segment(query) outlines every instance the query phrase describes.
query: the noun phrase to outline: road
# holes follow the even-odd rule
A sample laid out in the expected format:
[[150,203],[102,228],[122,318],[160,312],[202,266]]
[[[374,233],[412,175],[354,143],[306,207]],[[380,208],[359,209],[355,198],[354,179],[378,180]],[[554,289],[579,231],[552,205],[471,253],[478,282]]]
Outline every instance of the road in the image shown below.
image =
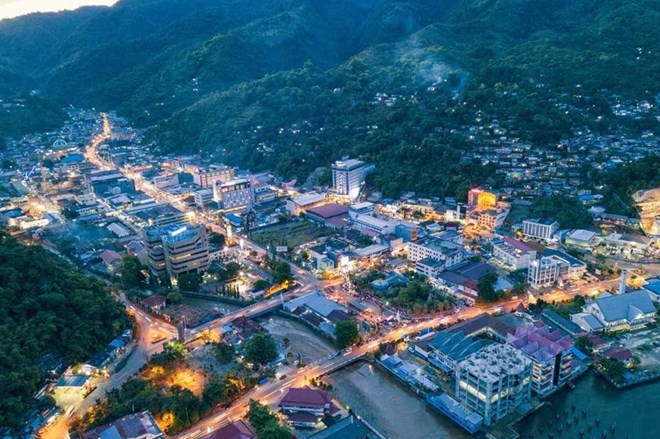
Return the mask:
[[[131,305],[122,294],[120,301],[127,305],[129,312],[135,319],[138,326],[139,336],[135,348],[130,354],[124,367],[119,371],[113,374],[107,379],[99,383],[98,387],[86,397],[71,407],[64,407],[65,414],[52,423],[49,427],[42,432],[42,439],[60,439],[68,437],[68,425],[71,419],[82,414],[89,408],[95,404],[96,400],[104,397],[109,390],[119,387],[137,372],[147,362],[149,357],[158,352],[162,351],[164,342],[176,336],[176,328],[166,323],[159,321],[148,315],[142,310]],[[161,340],[154,343],[157,338]]]
[[360,346],[353,347],[350,352],[341,352],[311,364],[290,375],[283,381],[274,380],[257,387],[237,400],[228,409],[218,408],[209,416],[199,422],[189,429],[174,437],[178,439],[196,439],[228,423],[246,416],[250,399],[257,400],[274,408],[287,390],[292,387],[301,387],[308,384],[311,380],[332,372],[368,354],[377,350],[379,345],[385,343],[402,339],[405,334],[412,334],[428,328],[433,328],[443,324],[451,324],[457,321],[471,318],[483,313],[492,313],[504,311],[513,311],[521,301],[517,299],[489,306],[468,308],[450,316],[437,317],[429,320],[404,326],[394,330],[385,335],[377,337]]

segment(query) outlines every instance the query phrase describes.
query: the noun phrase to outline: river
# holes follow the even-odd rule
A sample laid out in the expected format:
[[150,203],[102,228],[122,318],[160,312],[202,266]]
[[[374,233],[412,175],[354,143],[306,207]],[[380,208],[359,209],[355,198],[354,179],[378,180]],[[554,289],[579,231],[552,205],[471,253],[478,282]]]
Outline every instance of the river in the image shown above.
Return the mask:
[[[564,389],[552,396],[540,410],[520,422],[517,428],[523,439],[532,438],[541,439],[550,438],[551,433],[555,438],[580,438],[580,431],[584,431],[584,438],[599,438],[604,430],[608,430],[607,439],[643,439],[660,437],[660,425],[657,411],[660,406],[660,382],[646,384],[619,391],[601,378],[590,372],[583,378],[576,382],[576,390]],[[614,431],[610,431],[612,424],[616,424]],[[595,426],[596,418],[600,419],[600,423]],[[586,413],[584,419],[582,413],[583,409]],[[570,421],[571,425],[566,424]]]

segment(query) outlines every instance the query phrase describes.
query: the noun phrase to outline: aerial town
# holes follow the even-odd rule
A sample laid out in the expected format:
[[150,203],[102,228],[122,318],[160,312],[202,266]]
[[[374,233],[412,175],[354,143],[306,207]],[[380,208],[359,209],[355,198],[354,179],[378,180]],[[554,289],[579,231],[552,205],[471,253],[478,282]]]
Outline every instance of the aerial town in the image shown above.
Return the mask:
[[[60,130],[14,138],[0,155],[0,225],[21,242],[41,246],[108,284],[134,320],[108,346],[83,363],[69,364],[52,358],[43,362],[49,378],[34,397],[53,397],[55,406],[32,414],[19,437],[66,438],[285,438],[386,438],[398,435],[414,421],[432,430],[442,428],[453,437],[521,438],[516,425],[543,407],[555,392],[577,392],[589,370],[616,390],[660,378],[660,332],[656,315],[660,298],[660,196],[654,191],[637,194],[642,220],[608,213],[590,191],[579,189],[580,154],[608,154],[603,166],[633,159],[659,145],[650,139],[602,138],[585,132],[565,146],[569,154],[556,157],[504,136],[496,121],[468,131],[477,143],[475,157],[497,163],[511,186],[470,188],[465,204],[452,198],[424,198],[412,193],[390,200],[364,183],[375,166],[352,157],[338,157],[331,167],[331,184],[304,184],[269,173],[253,173],[199,156],[162,155],[118,114],[69,108],[69,121]],[[611,420],[575,405],[560,418],[521,437],[626,437]],[[595,228],[565,228],[556,218],[531,215],[529,197],[557,191],[574,194],[589,211]],[[147,398],[163,399],[149,410],[123,412],[116,407],[126,402],[139,406]],[[401,410],[424,411],[407,420],[396,421],[397,403]],[[621,106],[620,112],[647,111]]]

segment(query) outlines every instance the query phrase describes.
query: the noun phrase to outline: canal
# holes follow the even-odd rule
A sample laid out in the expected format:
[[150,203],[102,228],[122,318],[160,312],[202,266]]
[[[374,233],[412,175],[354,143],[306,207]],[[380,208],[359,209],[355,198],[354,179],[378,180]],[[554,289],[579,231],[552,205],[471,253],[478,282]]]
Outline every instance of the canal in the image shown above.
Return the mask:
[[[332,392],[339,401],[353,409],[389,439],[467,439],[472,437],[446,417],[432,410],[418,397],[411,393],[383,371],[364,362],[360,362],[337,372],[323,380],[333,386]],[[328,355],[337,350],[332,343],[301,323],[279,315],[272,314],[257,320],[272,334],[278,338],[289,338],[292,353],[300,353],[304,361],[309,362]],[[186,299],[185,303],[203,309],[218,311],[217,308],[233,310],[239,307],[202,300]]]
[[[591,372],[577,382],[575,390],[563,389],[549,399],[545,406],[519,423],[517,429],[523,439],[571,438],[643,439],[660,437],[660,425],[657,411],[660,406],[660,382],[646,384],[619,391],[601,378]],[[606,436],[601,435],[606,431]]]

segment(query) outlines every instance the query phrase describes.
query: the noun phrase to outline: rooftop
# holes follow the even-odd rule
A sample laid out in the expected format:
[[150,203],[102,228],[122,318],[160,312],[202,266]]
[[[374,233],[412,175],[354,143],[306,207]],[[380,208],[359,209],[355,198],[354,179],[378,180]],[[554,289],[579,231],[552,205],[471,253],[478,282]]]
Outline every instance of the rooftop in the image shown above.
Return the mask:
[[523,373],[526,369],[530,369],[531,361],[522,352],[511,346],[506,344],[492,344],[472,354],[458,364],[461,371],[466,371],[471,374],[479,377],[480,381],[495,382],[499,381],[501,377],[509,375],[517,375]]
[[207,435],[202,437],[202,439],[253,439],[255,436],[250,430],[245,423],[241,419],[220,428]]
[[606,322],[614,322],[622,320],[626,320],[630,321],[634,320],[643,314],[655,313],[656,309],[653,302],[650,297],[648,292],[644,290],[640,290],[619,295],[612,295],[607,297],[596,299],[595,304],[600,310]]

